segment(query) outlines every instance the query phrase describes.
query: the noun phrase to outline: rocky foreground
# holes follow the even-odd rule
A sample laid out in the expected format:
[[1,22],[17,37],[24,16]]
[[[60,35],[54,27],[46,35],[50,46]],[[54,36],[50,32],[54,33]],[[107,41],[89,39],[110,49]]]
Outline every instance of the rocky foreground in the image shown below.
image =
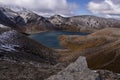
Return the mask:
[[[112,60],[115,64],[114,68],[104,68],[103,66],[102,70],[98,70],[102,68],[95,68],[94,65],[93,64],[94,62],[91,58],[93,57],[87,57],[88,56],[87,53],[83,55],[80,54],[81,52],[79,51],[79,56],[78,53],[76,58],[76,52],[74,55],[72,51],[71,51],[67,53],[69,55],[62,55],[66,53],[65,52],[61,53],[59,52],[42,45],[22,34],[14,30],[8,30],[0,33],[0,80],[120,80],[120,75],[117,73],[113,73],[114,69],[117,69],[119,73],[119,62]],[[118,40],[118,36],[119,37],[117,32],[114,32],[114,39],[113,37],[109,37],[108,40],[110,39],[111,42],[115,41],[113,40]],[[100,60],[102,60],[99,54],[99,56],[97,56],[99,60],[96,59],[95,65],[97,65],[101,67],[101,65],[98,65]],[[99,33],[99,36],[101,31],[100,31],[90,35],[88,36],[95,36],[95,34]],[[111,54],[110,50],[107,49],[109,48],[105,48],[109,51],[105,54],[109,54],[107,56]],[[90,53],[94,56],[96,54],[92,53]],[[118,57],[114,59],[116,60],[120,58]],[[81,56],[84,56],[87,55],[86,57],[86,58]],[[96,46],[95,50],[98,50]],[[90,70],[93,68],[95,70]],[[117,50],[118,54],[120,53]],[[104,56],[102,57],[107,58],[106,56],[104,57]],[[108,69],[109,70],[104,70],[104,69]],[[107,34],[104,36],[108,36]],[[86,52],[88,51],[86,48]],[[111,58],[109,61],[111,62]],[[71,53],[72,55],[72,57],[71,58]],[[98,39],[94,40],[97,41],[97,40]],[[106,45],[108,43],[107,41]],[[114,52],[113,52],[114,54],[116,53]],[[91,66],[89,65],[93,65],[93,66]],[[111,28],[110,31],[111,33]],[[115,49],[116,51],[116,46]],[[74,57],[74,59],[72,58],[73,57]],[[88,66],[87,64],[88,61]],[[110,70],[112,71],[107,71]]]
[[47,79],[44,80],[120,80],[120,75],[118,74],[116,74],[106,70],[107,71],[103,70],[90,70],[87,65],[87,63],[85,57],[81,57],[81,56],[73,63],[72,63],[69,65],[64,69],[55,75],[52,76]]

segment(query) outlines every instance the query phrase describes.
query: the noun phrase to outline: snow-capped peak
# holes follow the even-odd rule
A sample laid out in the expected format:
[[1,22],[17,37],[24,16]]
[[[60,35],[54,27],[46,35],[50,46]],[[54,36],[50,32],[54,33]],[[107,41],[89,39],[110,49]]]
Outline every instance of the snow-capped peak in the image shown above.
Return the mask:
[[[16,15],[22,16],[21,17],[25,20],[23,21],[27,22],[27,18],[30,16],[26,16],[30,13],[34,13],[32,11],[28,10],[25,8],[17,6],[13,6],[0,4],[0,7],[2,7],[6,9],[9,9],[14,12],[10,13],[10,14],[17,13]],[[7,15],[10,11],[6,13]]]
[[15,6],[11,5],[13,6],[9,5],[0,4],[0,7],[11,9],[12,11],[19,12],[30,12],[30,11],[23,7],[16,6],[14,5]]

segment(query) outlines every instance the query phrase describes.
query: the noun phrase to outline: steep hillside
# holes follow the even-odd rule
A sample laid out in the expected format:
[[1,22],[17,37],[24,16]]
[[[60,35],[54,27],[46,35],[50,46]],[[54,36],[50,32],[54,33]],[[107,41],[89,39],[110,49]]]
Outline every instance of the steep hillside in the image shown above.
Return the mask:
[[120,65],[119,61],[120,59],[120,33],[119,28],[106,28],[108,29],[104,29],[96,32],[87,36],[65,36],[65,35],[60,37],[61,43],[64,46],[70,50],[66,52],[65,52],[61,55],[65,56],[61,58],[60,61],[74,61],[77,57],[81,55],[86,56],[88,63],[89,67],[92,69],[107,69],[115,72],[119,72],[120,74],[120,67],[119,69]]
[[0,53],[1,57],[3,57],[4,59],[4,57],[9,59],[10,58],[11,60],[11,57],[14,61],[14,59],[19,61],[19,60],[23,59],[22,60],[26,59],[25,60],[27,59],[28,60],[33,60],[40,61],[51,62],[49,63],[56,61],[56,59],[54,59],[58,56],[56,56],[54,51],[51,49],[46,47],[31,39],[30,39],[27,37],[13,30],[12,31],[8,31],[1,33],[0,34]]
[[27,34],[32,33],[34,33],[43,31],[52,30],[52,25],[47,19],[32,12],[25,9],[24,11],[24,9],[19,11],[14,11],[8,8],[6,8],[0,7],[0,24],[2,24],[10,27],[14,29],[24,33],[29,33]]
[[[53,50],[40,44],[37,42],[13,30],[8,31],[2,32],[0,34],[0,80],[24,80],[22,79],[29,80],[43,80],[53,74],[54,74],[59,71],[57,67],[55,67],[55,64],[57,64],[57,58],[59,58],[59,56],[54,53],[57,53]],[[59,68],[60,70],[60,67]]]

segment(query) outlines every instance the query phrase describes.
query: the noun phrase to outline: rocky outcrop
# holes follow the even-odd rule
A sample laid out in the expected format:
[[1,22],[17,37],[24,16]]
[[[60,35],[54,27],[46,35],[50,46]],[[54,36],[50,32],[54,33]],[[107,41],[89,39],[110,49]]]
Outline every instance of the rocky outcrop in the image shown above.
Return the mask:
[[79,57],[74,63],[72,63],[66,68],[60,72],[56,75],[49,77],[51,78],[45,79],[48,80],[100,80],[99,77],[99,75],[93,71],[92,71],[89,69],[88,68],[86,61],[87,60],[83,57]]
[[69,65],[64,69],[55,75],[52,76],[45,80],[119,80],[120,79],[120,75],[116,73],[110,72],[112,71],[104,70],[90,70],[87,65],[87,63],[85,57],[80,56],[77,60]]
[[110,71],[106,70],[95,70],[95,72],[99,74],[100,80],[120,80],[120,74],[114,73]]
[[90,70],[87,65],[87,63],[85,57],[80,56],[77,60],[69,65],[64,69],[55,75],[52,76],[45,80],[120,80],[120,75],[116,73],[110,72],[112,71],[104,70]]

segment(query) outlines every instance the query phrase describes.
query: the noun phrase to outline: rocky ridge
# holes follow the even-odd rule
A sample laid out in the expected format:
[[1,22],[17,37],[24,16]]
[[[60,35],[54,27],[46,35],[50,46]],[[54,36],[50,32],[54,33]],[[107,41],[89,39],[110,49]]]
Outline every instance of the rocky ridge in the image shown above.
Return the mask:
[[94,32],[94,31],[102,29],[111,27],[112,28],[119,28],[120,22],[120,20],[110,19],[99,17],[89,15],[85,15],[69,17],[63,17],[59,15],[56,15],[52,16],[49,18],[44,17],[37,14],[24,8],[19,8],[18,6],[17,10],[15,7],[15,9],[10,7],[4,6],[6,7],[1,6],[0,9],[0,24],[2,24],[18,31],[29,34],[41,32],[46,31],[60,30],[64,31],[81,32]]
[[86,32],[94,32],[94,31],[102,29],[111,27],[112,29],[112,27],[115,28],[115,27],[118,28],[119,28],[120,22],[119,20],[111,19],[110,19],[99,17],[88,15],[75,16],[71,17],[63,17],[59,15],[57,15],[50,17],[49,20],[55,27],[57,30],[64,30],[71,31]]
[[11,28],[21,32],[31,34],[29,33],[34,33],[44,31],[50,30],[52,29],[52,25],[47,19],[32,12],[27,10],[21,11],[14,11],[8,8],[6,8],[0,7],[0,24],[1,24],[11,27]]

